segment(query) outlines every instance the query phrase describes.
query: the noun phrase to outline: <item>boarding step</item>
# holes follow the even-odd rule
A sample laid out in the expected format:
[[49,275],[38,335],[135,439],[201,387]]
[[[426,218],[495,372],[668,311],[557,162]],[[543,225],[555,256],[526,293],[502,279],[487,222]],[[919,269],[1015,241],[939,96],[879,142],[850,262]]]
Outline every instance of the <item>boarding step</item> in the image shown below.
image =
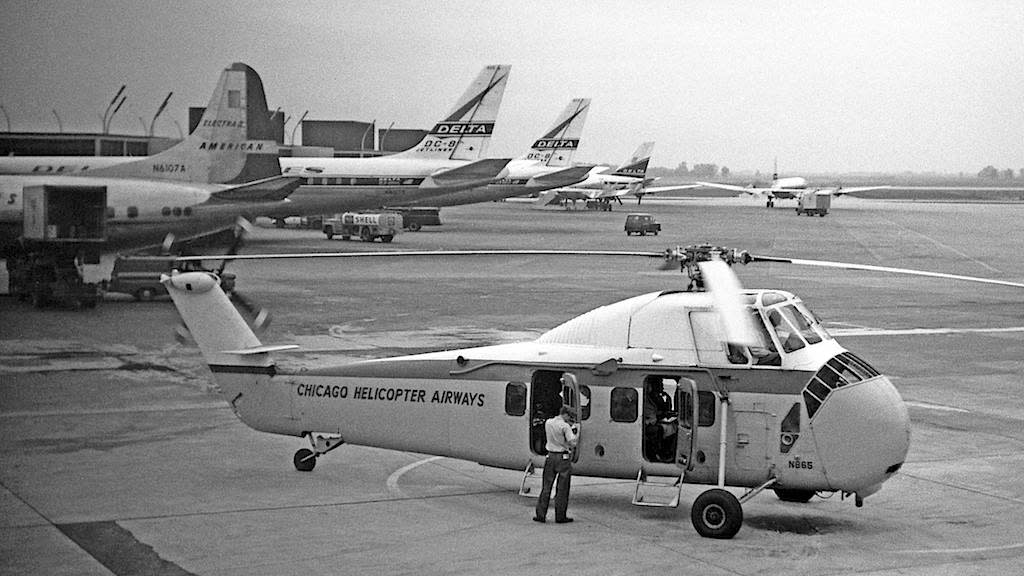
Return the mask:
[[656,480],[648,476],[645,470],[641,468],[638,473],[632,504],[638,506],[661,507],[678,507],[683,483],[683,473],[676,477],[663,476]]
[[518,495],[534,498],[539,497],[542,488],[543,474],[543,467],[536,466],[533,461],[530,461],[525,470],[524,475]]

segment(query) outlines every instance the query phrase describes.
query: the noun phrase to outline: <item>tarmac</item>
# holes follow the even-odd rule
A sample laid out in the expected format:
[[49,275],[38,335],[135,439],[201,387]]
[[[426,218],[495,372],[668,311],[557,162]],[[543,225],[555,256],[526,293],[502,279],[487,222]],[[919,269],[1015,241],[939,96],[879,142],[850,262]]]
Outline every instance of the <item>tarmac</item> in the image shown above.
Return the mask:
[[[703,540],[690,525],[689,504],[705,487],[686,486],[679,508],[656,509],[631,506],[633,482],[574,477],[568,526],[531,522],[533,500],[517,496],[522,474],[429,455],[344,446],[321,459],[312,474],[294,471],[290,457],[305,441],[257,433],[240,423],[215,390],[197,349],[175,339],[176,313],[168,299],[144,303],[111,294],[96,310],[37,310],[10,297],[0,297],[0,574],[270,574],[646,574],[661,573],[715,575],[796,574],[1020,574],[1024,551],[1024,305],[1024,290],[956,281],[773,263],[747,265],[736,270],[746,287],[785,289],[799,294],[844,345],[892,377],[911,413],[913,442],[903,470],[860,508],[838,495],[804,504],[784,503],[767,491],[744,504],[744,526],[733,540]],[[513,201],[442,209],[443,225],[397,236],[391,245],[327,240],[315,230],[256,228],[245,253],[483,248],[649,250],[706,243],[744,249],[756,254],[838,261],[1024,281],[1020,226],[1024,204],[881,201],[843,197],[825,218],[796,216],[791,200],[771,209],[751,198],[649,199],[608,212],[533,208]],[[273,313],[265,343],[297,343],[303,348],[281,362],[315,364],[528,339],[594,307],[648,291],[685,288],[684,277],[643,258],[525,256],[235,262],[238,290]],[[659,236],[625,236],[622,222],[630,211],[651,212],[664,228]]]

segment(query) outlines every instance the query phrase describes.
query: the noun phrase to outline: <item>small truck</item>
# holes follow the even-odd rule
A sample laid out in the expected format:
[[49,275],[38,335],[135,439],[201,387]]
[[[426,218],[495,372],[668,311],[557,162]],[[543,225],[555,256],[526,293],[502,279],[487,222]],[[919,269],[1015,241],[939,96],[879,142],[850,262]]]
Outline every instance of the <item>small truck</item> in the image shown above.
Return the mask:
[[657,235],[661,230],[661,224],[656,222],[652,215],[645,213],[632,213],[627,215],[625,222],[624,229],[627,236],[634,234],[642,236],[649,234]]
[[814,191],[803,193],[799,198],[796,211],[799,216],[805,214],[809,216],[817,215],[823,217],[829,212],[832,194]]
[[344,213],[328,219],[324,220],[322,230],[329,241],[336,235],[345,240],[356,237],[365,242],[371,242],[378,238],[384,243],[390,243],[403,226],[402,215],[392,212],[383,212],[379,213]]

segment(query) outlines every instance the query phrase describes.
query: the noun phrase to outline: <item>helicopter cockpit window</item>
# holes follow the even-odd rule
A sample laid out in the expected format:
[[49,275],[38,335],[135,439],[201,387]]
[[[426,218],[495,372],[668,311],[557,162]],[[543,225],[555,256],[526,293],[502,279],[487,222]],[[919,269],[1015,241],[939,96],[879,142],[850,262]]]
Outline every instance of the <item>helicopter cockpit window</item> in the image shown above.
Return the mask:
[[821,336],[821,338],[827,340],[833,338],[824,327],[816,315],[802,302],[796,302],[795,305],[797,309],[804,317],[813,330]]
[[757,345],[748,347],[748,349],[755,365],[773,365],[777,366],[781,364],[781,359],[761,316],[756,309],[750,307],[749,311],[752,317],[752,322],[759,341]]
[[833,390],[868,379],[879,376],[880,373],[856,355],[848,352],[843,352],[828,360],[811,379],[805,387],[803,394],[809,417],[813,417],[822,404]]
[[809,344],[816,344],[823,340],[812,327],[811,322],[795,305],[790,304],[778,308],[789,323],[797,329],[801,337]]
[[782,347],[785,352],[792,352],[804,348],[806,344],[801,338],[796,328],[784,318],[780,308],[776,308],[768,311],[768,319]]

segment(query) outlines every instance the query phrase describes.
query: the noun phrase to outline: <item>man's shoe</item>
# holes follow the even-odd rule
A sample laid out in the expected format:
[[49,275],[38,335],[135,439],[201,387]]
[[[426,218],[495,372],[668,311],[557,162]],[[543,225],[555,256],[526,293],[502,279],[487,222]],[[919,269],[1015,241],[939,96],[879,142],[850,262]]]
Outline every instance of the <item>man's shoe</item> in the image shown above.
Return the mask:
[[574,521],[574,519],[570,517],[566,517],[564,518],[556,519],[555,522],[558,523],[570,523]]
[[546,521],[546,519],[542,517],[539,517],[535,516],[532,518],[534,522],[545,523]]

